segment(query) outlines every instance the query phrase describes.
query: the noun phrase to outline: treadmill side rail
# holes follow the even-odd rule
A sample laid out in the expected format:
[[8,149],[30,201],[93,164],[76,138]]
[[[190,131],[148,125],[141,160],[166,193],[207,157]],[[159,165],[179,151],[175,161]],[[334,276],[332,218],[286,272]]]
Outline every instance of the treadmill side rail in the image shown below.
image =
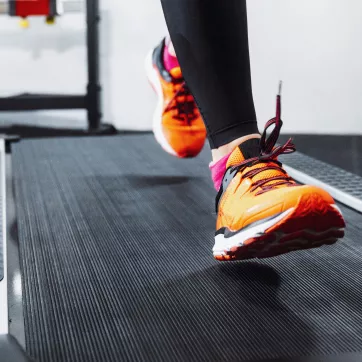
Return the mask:
[[296,153],[280,157],[281,162],[287,162],[284,165],[285,170],[296,180],[302,183],[321,187],[331,194],[334,199],[352,208],[357,211],[362,212],[362,177],[351,173],[340,168],[323,162],[298,152]]
[[6,233],[6,207],[5,174],[5,143],[4,139],[0,139],[0,206],[1,204],[0,213],[0,225],[1,223],[0,232],[0,335],[8,333],[8,312],[7,289],[7,256]]

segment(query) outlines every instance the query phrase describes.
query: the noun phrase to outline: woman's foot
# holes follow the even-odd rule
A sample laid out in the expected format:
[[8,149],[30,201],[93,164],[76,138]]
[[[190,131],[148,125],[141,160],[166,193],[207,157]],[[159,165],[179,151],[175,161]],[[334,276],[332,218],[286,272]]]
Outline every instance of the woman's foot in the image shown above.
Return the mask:
[[[275,146],[282,124],[280,117],[280,96],[278,96],[277,117],[269,121],[261,138],[251,138],[242,143],[227,157],[218,161],[224,164],[225,175],[218,179],[220,174],[213,173],[214,182],[221,185],[216,200],[217,222],[213,254],[216,259],[222,261],[228,261],[255,258],[264,258],[278,255],[297,250],[313,248],[328,244],[332,244],[344,236],[345,223],[341,213],[331,196],[325,190],[312,186],[300,185],[289,176],[277,159],[278,155],[294,152],[295,148],[291,140],[282,146]],[[270,136],[266,139],[266,130],[271,126],[275,126]]]
[[165,41],[164,39],[159,46],[149,53],[146,60],[146,70],[149,81],[156,92],[158,96],[158,104],[154,114],[153,123],[153,131],[156,139],[166,152],[181,158],[194,157],[198,155],[203,148],[206,138],[206,129],[199,111],[191,94],[183,79],[180,67],[176,64],[174,68],[167,70],[164,63]]

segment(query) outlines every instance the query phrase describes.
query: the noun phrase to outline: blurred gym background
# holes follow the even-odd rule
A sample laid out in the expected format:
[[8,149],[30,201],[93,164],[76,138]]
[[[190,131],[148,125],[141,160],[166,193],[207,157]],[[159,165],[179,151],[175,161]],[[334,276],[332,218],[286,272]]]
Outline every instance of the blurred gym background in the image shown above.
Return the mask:
[[[259,123],[261,127],[274,113],[274,98],[279,78],[284,81],[283,117],[285,122],[283,133],[361,134],[362,99],[362,49],[360,45],[362,2],[358,0],[307,0],[300,2],[285,0],[256,0],[248,2],[249,14],[249,33],[252,59],[253,87]],[[103,105],[104,119],[120,130],[150,130],[155,97],[146,80],[143,65],[145,54],[167,33],[159,0],[101,0],[101,74],[103,89]],[[29,92],[46,93],[83,93],[86,86],[86,53],[84,12],[58,17],[54,26],[45,24],[44,18],[29,18],[29,27],[24,29],[19,26],[19,19],[1,15],[0,23],[0,96]],[[0,123],[27,123],[60,127],[86,127],[86,118],[84,110],[1,113]]]

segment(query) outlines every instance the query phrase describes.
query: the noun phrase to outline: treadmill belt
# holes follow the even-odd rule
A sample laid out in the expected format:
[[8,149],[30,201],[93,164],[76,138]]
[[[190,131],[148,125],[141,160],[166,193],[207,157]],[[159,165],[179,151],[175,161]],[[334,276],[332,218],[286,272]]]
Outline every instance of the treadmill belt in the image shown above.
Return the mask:
[[197,159],[180,160],[164,153],[150,135],[57,139],[27,140],[13,146],[13,162],[23,285],[25,329],[27,350],[38,361],[102,362],[115,361],[241,361],[286,357],[357,352],[362,350],[362,215],[341,206],[348,223],[345,240],[335,245],[259,261],[220,263],[213,260],[211,251],[215,224],[214,195],[208,168],[209,153],[206,149]]

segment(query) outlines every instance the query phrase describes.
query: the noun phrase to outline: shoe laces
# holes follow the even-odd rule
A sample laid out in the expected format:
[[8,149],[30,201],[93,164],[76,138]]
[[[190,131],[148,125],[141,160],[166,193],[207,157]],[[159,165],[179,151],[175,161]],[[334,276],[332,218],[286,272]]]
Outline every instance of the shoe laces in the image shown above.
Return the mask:
[[181,81],[173,80],[173,92],[174,94],[164,112],[175,111],[172,116],[175,119],[181,121],[185,121],[190,125],[192,121],[197,118],[196,109],[196,105],[193,97],[185,81]]
[[[284,185],[289,186],[297,186],[296,182],[292,179],[282,167],[282,163],[277,160],[278,156],[295,152],[296,148],[291,137],[284,145],[276,145],[283,123],[281,119],[281,89],[282,83],[280,82],[276,103],[276,116],[268,121],[266,125],[260,141],[260,152],[259,156],[245,160],[245,161],[231,167],[231,172],[233,173],[242,172],[242,178],[248,178],[252,179],[259,174],[266,171],[270,174],[274,174],[274,176],[266,176],[253,182],[251,186],[251,193],[259,188],[261,189],[255,195],[261,194],[273,189],[278,186]],[[274,125],[274,128],[267,138],[267,130]],[[245,172],[247,168],[251,168],[249,171]]]

